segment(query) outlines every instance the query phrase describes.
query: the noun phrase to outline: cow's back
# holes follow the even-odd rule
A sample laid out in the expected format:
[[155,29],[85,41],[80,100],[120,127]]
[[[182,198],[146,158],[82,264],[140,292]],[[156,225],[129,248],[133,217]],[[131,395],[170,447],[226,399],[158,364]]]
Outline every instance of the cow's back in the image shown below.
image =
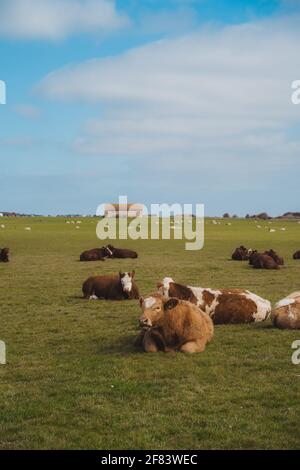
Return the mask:
[[113,295],[118,298],[122,292],[120,287],[119,276],[92,276],[85,281],[83,285],[83,293],[85,298],[89,298],[91,296],[95,296],[99,298],[110,299]]

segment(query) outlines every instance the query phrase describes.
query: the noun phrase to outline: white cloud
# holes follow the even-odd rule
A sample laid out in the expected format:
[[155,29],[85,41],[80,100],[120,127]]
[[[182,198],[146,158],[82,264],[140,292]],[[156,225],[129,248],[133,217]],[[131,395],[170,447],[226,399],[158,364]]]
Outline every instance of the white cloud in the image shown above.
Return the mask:
[[0,5],[0,36],[23,39],[36,39],[55,40],[63,38],[73,34],[89,32],[106,33],[117,29],[127,24],[129,20],[124,14],[117,12],[114,1],[108,0],[1,0]]
[[75,148],[81,153],[101,156],[130,157],[136,159],[144,158],[143,163],[146,167],[173,168],[192,172],[200,169],[231,172],[248,167],[250,172],[256,173],[258,165],[262,170],[271,171],[294,165],[299,151],[300,141],[291,130],[300,118],[300,107],[291,104],[291,82],[298,78],[300,62],[299,54],[300,32],[298,28],[299,16],[284,19],[265,21],[217,29],[207,29],[179,38],[160,41],[131,50],[119,56],[92,60],[78,65],[66,67],[47,76],[38,86],[38,91],[48,98],[92,102],[98,102],[103,105],[101,117],[88,121],[75,143]]
[[27,118],[34,119],[39,117],[41,112],[39,108],[32,105],[22,104],[14,107],[14,110],[15,112],[23,117]]

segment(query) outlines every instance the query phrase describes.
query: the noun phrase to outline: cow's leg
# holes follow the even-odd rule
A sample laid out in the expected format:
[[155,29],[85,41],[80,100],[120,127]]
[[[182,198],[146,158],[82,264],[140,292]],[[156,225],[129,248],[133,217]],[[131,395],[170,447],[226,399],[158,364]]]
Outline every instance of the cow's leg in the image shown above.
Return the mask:
[[200,340],[190,341],[181,346],[180,349],[181,352],[189,353],[193,353],[202,352],[205,350],[206,342],[205,340],[202,340],[198,339]]
[[157,345],[154,339],[152,338],[151,331],[146,331],[144,335],[143,341],[143,345],[145,352],[152,352],[150,353],[158,352],[159,350]]

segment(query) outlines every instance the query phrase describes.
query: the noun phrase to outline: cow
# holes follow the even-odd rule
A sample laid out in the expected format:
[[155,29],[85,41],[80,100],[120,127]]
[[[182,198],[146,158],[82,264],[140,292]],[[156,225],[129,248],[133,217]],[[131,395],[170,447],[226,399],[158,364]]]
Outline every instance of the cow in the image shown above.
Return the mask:
[[264,252],[264,254],[270,256],[280,267],[280,265],[284,265],[284,259],[280,256],[272,249],[269,250]]
[[139,291],[137,285],[134,280],[135,271],[120,273],[117,275],[112,275],[94,276],[90,277],[83,283],[82,290],[84,299],[97,299],[116,300],[139,299]]
[[197,287],[186,286],[181,284],[175,283],[172,278],[164,278],[162,282],[158,283],[158,292],[167,298],[172,297],[187,300],[196,305],[210,316],[215,324],[233,324],[265,321],[269,316],[271,312],[271,303],[267,300],[262,298],[247,290],[239,289],[216,289]]
[[104,261],[106,257],[107,258],[110,257],[110,253],[105,246],[101,248],[96,248],[84,251],[80,256],[80,261],[99,261],[97,260]]
[[116,248],[110,244],[106,246],[107,251],[108,251],[110,259],[111,258],[136,258],[139,256],[138,255],[135,251],[127,249],[121,248]]
[[138,321],[142,330],[135,344],[141,345],[146,352],[157,352],[161,350],[165,352],[172,352],[179,351],[187,353],[196,353],[204,351],[207,344],[212,340],[214,333],[214,326],[210,317],[195,305],[187,301],[181,300],[174,298],[167,299],[160,294],[156,293],[140,299],[140,305],[142,309],[142,315]]
[[280,267],[274,259],[270,255],[258,253],[259,252],[254,252],[250,257],[249,261],[249,265],[250,263],[254,269],[276,269],[276,270],[280,269]]
[[249,257],[253,250],[245,248],[244,246],[240,246],[239,248],[236,248],[232,255],[231,259],[237,261],[244,261],[249,260]]
[[300,329],[300,292],[294,292],[278,302],[275,306],[272,312],[271,318],[274,326],[281,329]]
[[253,267],[253,262],[256,257],[256,255],[258,255],[259,254],[257,250],[254,250],[250,253],[249,258],[249,265],[252,265]]
[[0,247],[0,262],[9,262],[10,260],[10,252],[9,248],[5,248],[1,249]]
[[293,255],[293,259],[298,260],[300,259],[300,250],[296,251]]

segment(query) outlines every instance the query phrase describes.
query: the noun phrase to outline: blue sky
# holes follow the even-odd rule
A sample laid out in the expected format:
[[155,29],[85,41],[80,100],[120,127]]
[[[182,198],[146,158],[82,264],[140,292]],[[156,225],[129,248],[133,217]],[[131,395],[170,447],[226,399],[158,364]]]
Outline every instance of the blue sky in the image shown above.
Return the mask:
[[291,82],[300,78],[300,10],[298,1],[260,0],[249,1],[227,0],[130,0],[126,1],[94,0],[0,0],[0,77],[7,85],[7,104],[0,107],[0,210],[42,213],[94,213],[99,203],[117,200],[119,194],[127,194],[130,200],[148,204],[157,202],[204,203],[207,214],[216,215],[228,212],[241,214],[265,210],[275,215],[289,210],[299,210],[300,193],[297,173],[300,145],[299,135],[300,107],[291,104]]

